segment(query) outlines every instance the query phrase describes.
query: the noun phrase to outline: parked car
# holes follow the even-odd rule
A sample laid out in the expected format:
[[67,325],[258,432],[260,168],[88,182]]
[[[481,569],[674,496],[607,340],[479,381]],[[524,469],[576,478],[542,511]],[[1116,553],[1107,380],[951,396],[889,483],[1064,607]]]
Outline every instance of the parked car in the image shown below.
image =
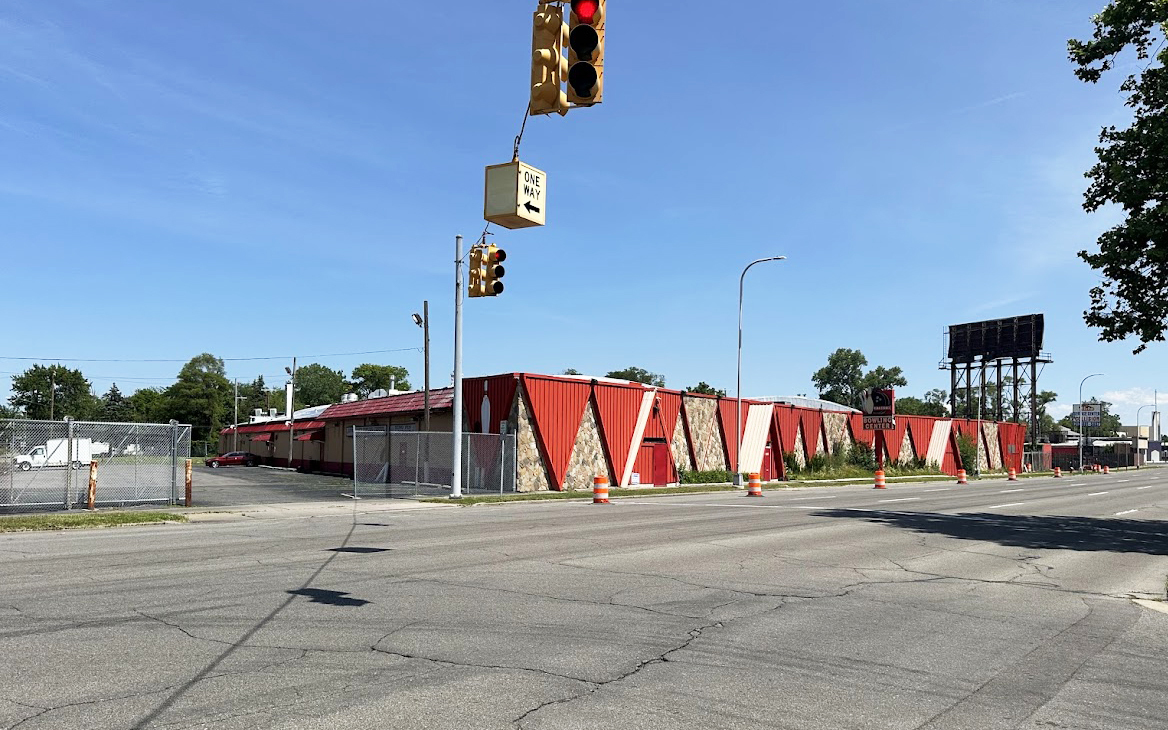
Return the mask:
[[213,468],[218,468],[222,466],[244,465],[249,467],[256,466],[258,460],[255,455],[245,452],[229,452],[229,453],[214,457],[208,457],[205,461],[206,466]]

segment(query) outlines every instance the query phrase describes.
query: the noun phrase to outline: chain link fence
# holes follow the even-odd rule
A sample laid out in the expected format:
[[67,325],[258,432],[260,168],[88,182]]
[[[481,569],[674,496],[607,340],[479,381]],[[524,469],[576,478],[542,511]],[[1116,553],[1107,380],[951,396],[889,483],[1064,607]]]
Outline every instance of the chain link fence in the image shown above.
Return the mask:
[[90,462],[98,462],[95,506],[104,507],[179,502],[184,483],[185,460],[190,457],[191,426],[178,424],[143,424],[64,421],[0,420],[0,512],[67,510],[87,506]]
[[[448,432],[422,432],[400,431],[371,426],[355,428],[353,433],[354,455],[354,496],[362,498],[382,497],[401,498],[449,495],[452,485],[453,435]],[[463,434],[462,453],[462,490],[468,494],[498,494],[516,491],[516,444],[514,434],[472,434]]]

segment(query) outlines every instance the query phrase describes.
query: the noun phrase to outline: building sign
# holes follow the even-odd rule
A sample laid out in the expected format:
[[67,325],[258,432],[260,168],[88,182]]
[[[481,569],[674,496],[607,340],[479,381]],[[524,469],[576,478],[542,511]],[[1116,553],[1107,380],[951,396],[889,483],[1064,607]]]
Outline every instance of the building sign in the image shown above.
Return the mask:
[[1100,427],[1102,418],[1102,408],[1100,403],[1083,403],[1081,404],[1074,404],[1072,415],[1072,421],[1081,427]]
[[895,416],[876,416],[865,415],[863,418],[863,430],[895,430]]

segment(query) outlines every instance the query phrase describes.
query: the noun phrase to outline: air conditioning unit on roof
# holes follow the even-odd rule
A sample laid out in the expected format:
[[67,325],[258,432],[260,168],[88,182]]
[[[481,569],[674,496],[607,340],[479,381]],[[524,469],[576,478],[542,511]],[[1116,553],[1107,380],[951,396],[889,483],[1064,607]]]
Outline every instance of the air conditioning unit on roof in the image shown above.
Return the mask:
[[256,417],[262,417],[264,414],[264,409],[254,409],[254,411],[253,415]]
[[278,414],[278,409],[274,408],[270,408],[268,412],[269,417],[273,418],[277,416]]

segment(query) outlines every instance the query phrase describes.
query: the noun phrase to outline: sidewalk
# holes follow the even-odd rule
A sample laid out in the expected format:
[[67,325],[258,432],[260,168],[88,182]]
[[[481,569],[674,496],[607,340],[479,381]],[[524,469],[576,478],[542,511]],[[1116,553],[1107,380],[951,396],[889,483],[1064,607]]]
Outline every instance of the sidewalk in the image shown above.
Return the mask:
[[189,508],[180,507],[168,508],[169,512],[185,515],[191,523],[208,523],[231,522],[247,519],[251,520],[341,517],[354,514],[361,515],[391,512],[446,509],[457,505],[418,502],[413,500],[396,499],[392,500],[358,500],[342,503],[302,502],[244,505],[225,507],[218,506],[201,508],[196,506]]

